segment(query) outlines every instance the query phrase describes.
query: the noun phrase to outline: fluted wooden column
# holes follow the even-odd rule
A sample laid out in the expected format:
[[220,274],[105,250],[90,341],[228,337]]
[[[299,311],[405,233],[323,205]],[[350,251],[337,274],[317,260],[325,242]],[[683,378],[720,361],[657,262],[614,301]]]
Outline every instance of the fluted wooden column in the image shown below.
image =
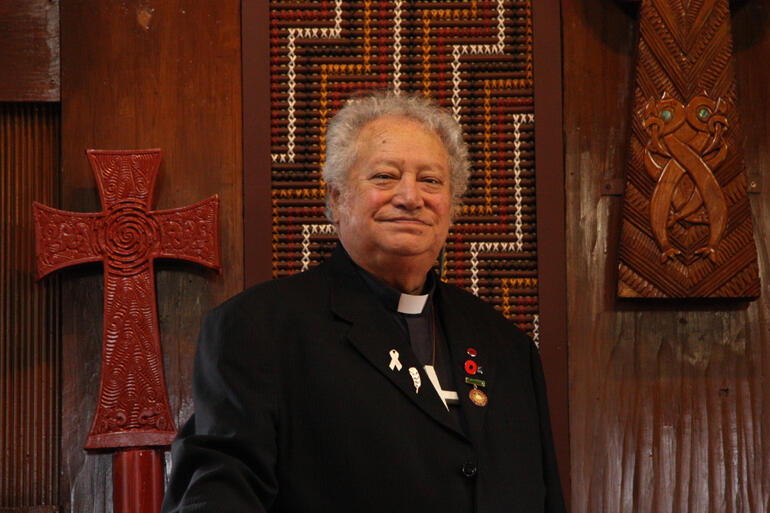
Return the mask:
[[60,121],[58,104],[23,103],[0,103],[0,509],[57,504],[59,491],[60,449],[60,358],[59,280],[53,277],[36,284],[34,271],[35,255],[31,204],[33,200],[58,204],[59,129]]

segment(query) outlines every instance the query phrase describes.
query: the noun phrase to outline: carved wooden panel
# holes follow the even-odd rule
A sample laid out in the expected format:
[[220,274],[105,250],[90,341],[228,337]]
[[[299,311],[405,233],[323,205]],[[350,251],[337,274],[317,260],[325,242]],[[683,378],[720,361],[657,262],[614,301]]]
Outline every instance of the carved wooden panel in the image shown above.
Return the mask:
[[633,102],[630,149],[626,164],[626,181],[619,252],[618,297],[666,297],[755,298],[759,293],[760,285],[743,161],[741,128],[736,107],[735,79],[731,63],[732,43],[728,0],[682,3],[677,0],[643,0],[640,12],[640,32]]

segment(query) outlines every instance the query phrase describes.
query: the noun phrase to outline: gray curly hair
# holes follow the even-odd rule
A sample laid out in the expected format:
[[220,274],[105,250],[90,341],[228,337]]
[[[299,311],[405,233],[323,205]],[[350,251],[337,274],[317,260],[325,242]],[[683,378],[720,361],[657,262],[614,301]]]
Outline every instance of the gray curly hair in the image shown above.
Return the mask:
[[[418,95],[396,95],[392,93],[381,92],[361,97],[354,97],[348,100],[344,106],[330,121],[326,137],[326,158],[323,170],[323,177],[327,185],[341,191],[345,191],[350,167],[355,160],[358,149],[357,139],[363,127],[370,121],[385,116],[401,116],[415,120],[437,135],[442,142],[448,154],[450,169],[450,186],[453,207],[459,205],[462,196],[465,192],[470,171],[470,165],[467,146],[464,140],[461,127],[451,115],[432,101]],[[326,194],[326,215],[333,222],[329,206],[329,195]]]

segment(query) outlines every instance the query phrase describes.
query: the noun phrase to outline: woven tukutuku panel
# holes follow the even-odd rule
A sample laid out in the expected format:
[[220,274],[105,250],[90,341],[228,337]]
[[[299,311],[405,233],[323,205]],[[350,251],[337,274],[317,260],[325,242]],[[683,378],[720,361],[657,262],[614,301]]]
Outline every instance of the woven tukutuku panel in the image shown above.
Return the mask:
[[325,156],[326,124],[353,92],[372,90],[423,93],[448,109],[463,126],[473,165],[469,187],[447,241],[442,279],[467,289],[486,300],[538,340],[537,260],[535,211],[534,126],[531,1],[486,0],[405,2],[401,0],[315,1],[272,0],[271,5],[271,98],[272,224],[273,276],[278,277],[301,271],[327,258],[336,243],[334,228],[324,217],[324,186],[321,171]]

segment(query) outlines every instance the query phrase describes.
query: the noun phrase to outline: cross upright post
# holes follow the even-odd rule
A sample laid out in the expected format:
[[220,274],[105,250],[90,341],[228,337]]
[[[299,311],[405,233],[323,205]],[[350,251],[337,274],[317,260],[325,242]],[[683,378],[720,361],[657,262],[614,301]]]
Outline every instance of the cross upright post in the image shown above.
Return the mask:
[[176,430],[167,395],[158,327],[154,271],[154,259],[159,258],[186,260],[219,270],[220,265],[218,239],[218,199],[216,195],[193,205],[169,210],[151,211],[150,206],[162,155],[160,149],[118,151],[90,150],[86,152],[97,182],[103,210],[96,213],[81,213],[58,210],[35,202],[33,207],[36,241],[37,279],[59,269],[87,262],[102,262],[104,266],[104,304],[102,369],[96,410],[85,445],[88,450],[116,451],[113,457],[114,509],[116,513],[159,512],[163,494],[162,453],[175,436]]

